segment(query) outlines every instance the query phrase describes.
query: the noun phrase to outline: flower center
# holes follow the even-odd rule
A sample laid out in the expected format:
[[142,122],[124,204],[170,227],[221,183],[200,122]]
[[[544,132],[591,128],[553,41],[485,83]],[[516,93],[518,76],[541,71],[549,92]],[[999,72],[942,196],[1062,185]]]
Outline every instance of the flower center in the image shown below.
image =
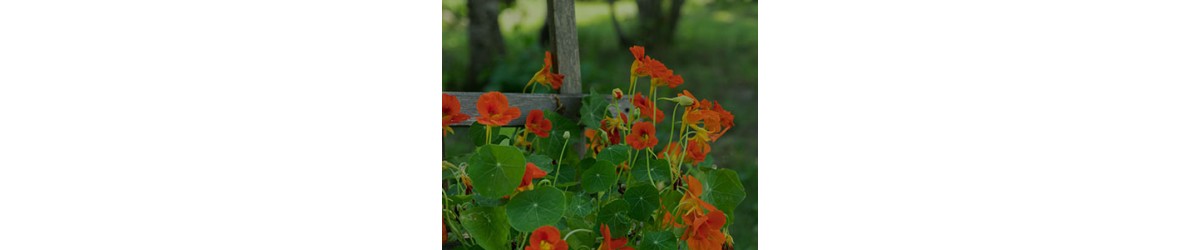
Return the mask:
[[554,248],[554,246],[548,242],[546,241],[542,241],[539,245],[539,249],[544,250],[553,250]]

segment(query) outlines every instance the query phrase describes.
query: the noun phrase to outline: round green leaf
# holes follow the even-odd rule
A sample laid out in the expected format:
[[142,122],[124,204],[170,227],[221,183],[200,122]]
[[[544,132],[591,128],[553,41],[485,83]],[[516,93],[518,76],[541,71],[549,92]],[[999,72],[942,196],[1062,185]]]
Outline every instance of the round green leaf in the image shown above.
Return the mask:
[[659,231],[657,232],[648,232],[643,234],[644,237],[639,245],[637,249],[642,250],[678,250],[677,240],[673,233],[666,231]]
[[597,154],[596,159],[609,161],[615,165],[619,165],[620,163],[628,161],[630,156],[630,147],[621,143],[620,145],[616,145],[610,146],[604,149]]
[[724,212],[728,215],[732,215],[737,205],[745,198],[746,194],[745,190],[736,172],[729,169],[720,169],[718,170],[708,171],[707,175],[701,180],[704,186],[701,199],[712,204],[716,207]]
[[667,181],[671,178],[669,162],[665,159],[650,160],[648,166],[646,162],[640,159],[631,167],[633,176],[637,181],[648,181],[652,179],[656,182],[662,182]]
[[615,167],[613,163],[603,160],[598,160],[598,161],[581,174],[581,181],[584,190],[590,193],[595,193],[608,190],[613,185],[617,182],[617,177]]
[[[597,220],[600,223],[608,226],[612,235],[623,235],[627,234],[632,222],[628,215],[629,211],[629,203],[624,200],[619,199],[611,202],[602,207],[599,213]],[[597,225],[595,229],[599,230],[599,225]]]
[[508,219],[503,207],[475,207],[468,210],[462,214],[460,218],[464,227],[474,240],[484,249],[491,250],[509,249],[511,247],[509,243],[509,226],[505,223]]
[[628,188],[622,198],[630,204],[629,216],[633,219],[643,221],[650,221],[652,218],[653,212],[659,208],[659,200],[658,189],[647,183],[640,183]]
[[553,187],[545,186],[541,187],[537,187],[533,190],[521,192],[513,196],[507,206],[507,212],[510,223],[514,229],[523,232],[532,232],[537,228],[544,225],[552,225],[558,222],[562,217],[566,210],[566,198],[563,192]]
[[577,217],[584,217],[590,214],[594,211],[595,207],[590,197],[583,194],[577,195],[570,195],[570,197],[567,209],[569,211],[569,215]]
[[485,145],[478,148],[478,150],[469,161],[467,172],[477,193],[490,198],[500,198],[513,192],[520,183],[524,174],[526,161],[520,150],[511,146]]

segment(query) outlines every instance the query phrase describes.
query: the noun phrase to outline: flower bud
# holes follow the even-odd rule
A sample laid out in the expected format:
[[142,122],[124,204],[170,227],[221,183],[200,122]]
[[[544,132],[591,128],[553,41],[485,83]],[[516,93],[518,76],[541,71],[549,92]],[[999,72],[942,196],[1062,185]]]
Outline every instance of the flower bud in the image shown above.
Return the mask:
[[659,100],[664,100],[674,102],[684,106],[690,106],[695,103],[694,102],[695,100],[690,97],[684,95],[680,95],[674,98],[659,98]]
[[564,139],[569,139],[571,136],[570,131],[564,131],[563,136]]
[[615,101],[623,98],[623,92],[618,88],[614,88],[611,94]]

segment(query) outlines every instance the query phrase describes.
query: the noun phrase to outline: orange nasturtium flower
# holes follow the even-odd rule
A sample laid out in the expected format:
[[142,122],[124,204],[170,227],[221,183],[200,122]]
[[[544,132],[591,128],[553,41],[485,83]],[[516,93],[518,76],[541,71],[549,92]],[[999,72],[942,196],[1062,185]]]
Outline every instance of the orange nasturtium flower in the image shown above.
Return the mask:
[[713,140],[709,135],[721,131],[720,115],[714,111],[702,109],[698,109],[685,112],[683,119],[684,124],[688,125],[692,130],[696,132],[696,135],[691,138],[698,139],[708,142]]
[[445,136],[447,132],[453,134],[453,130],[449,126],[452,124],[464,121],[470,118],[468,115],[460,113],[461,108],[460,103],[456,96],[443,93],[442,99],[443,107],[442,114],[443,112],[443,136]]
[[685,176],[685,180],[688,184],[688,191],[681,200],[679,206],[682,216],[683,221],[687,228],[681,238],[687,242],[689,249],[702,250],[710,249],[719,250],[727,238],[720,230],[726,222],[726,217],[724,213],[708,203],[699,198],[703,190],[702,185],[698,180],[690,176]]
[[476,120],[481,124],[491,126],[501,126],[506,124],[520,116],[520,108],[510,106],[506,96],[498,92],[493,91],[484,94],[479,97],[476,104],[479,115]]
[[550,52],[546,50],[545,54],[543,67],[535,75],[531,80],[526,86],[528,86],[534,82],[536,82],[544,86],[546,86],[556,90],[561,87],[564,75],[560,74],[551,73],[552,59]]
[[687,158],[688,162],[696,163],[703,162],[706,156],[711,150],[710,145],[706,142],[702,140],[689,140],[688,142],[686,158]]
[[534,110],[529,113],[527,117],[525,126],[527,130],[526,131],[532,132],[538,136],[544,138],[548,137],[552,126],[551,122],[545,118],[542,110]]
[[535,178],[541,178],[546,177],[547,173],[539,168],[533,163],[527,163],[525,167],[525,173],[519,186],[516,190],[519,192],[533,189],[533,185],[532,180]]
[[[636,93],[633,99],[633,104],[638,108],[640,113],[642,117],[651,117],[652,101],[648,99],[640,93]],[[662,122],[665,116],[663,111],[659,109],[654,109],[654,121]]]
[[612,239],[609,228],[606,224],[601,224],[601,232],[603,237],[603,241],[597,250],[634,250],[631,246],[626,246],[628,239],[622,237],[618,239]]
[[587,140],[587,148],[590,153],[594,157],[602,150],[605,148],[603,139],[597,130],[588,128],[584,132],[585,136]]
[[724,109],[720,104],[713,100],[713,111],[717,113],[718,115],[721,126],[721,130],[717,132],[713,133],[712,138],[714,141],[718,139],[730,129],[734,126],[733,119],[734,121],[734,115],[730,112]]
[[626,143],[636,150],[641,150],[646,148],[650,148],[656,145],[658,141],[655,134],[655,128],[653,124],[649,122],[638,122],[633,125],[632,132],[626,136]]
[[531,235],[529,241],[529,245],[526,246],[525,250],[567,250],[568,246],[567,242],[561,239],[560,233],[558,229],[552,226],[547,225],[537,228]]

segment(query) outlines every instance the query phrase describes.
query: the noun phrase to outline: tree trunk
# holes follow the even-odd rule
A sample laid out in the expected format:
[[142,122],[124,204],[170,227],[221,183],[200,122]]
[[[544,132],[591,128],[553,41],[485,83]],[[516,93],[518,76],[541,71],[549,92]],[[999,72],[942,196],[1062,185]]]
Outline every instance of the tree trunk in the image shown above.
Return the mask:
[[638,8],[638,23],[636,37],[632,39],[637,43],[644,46],[648,49],[667,47],[671,44],[678,21],[681,17],[681,10],[685,0],[671,0],[669,10],[664,10],[663,6],[664,0],[636,0]]
[[468,0],[468,15],[469,21],[468,30],[469,50],[470,58],[465,86],[464,91],[481,91],[487,82],[486,77],[494,66],[494,62],[505,53],[504,39],[501,35],[498,23],[498,17],[501,3],[497,0]]

